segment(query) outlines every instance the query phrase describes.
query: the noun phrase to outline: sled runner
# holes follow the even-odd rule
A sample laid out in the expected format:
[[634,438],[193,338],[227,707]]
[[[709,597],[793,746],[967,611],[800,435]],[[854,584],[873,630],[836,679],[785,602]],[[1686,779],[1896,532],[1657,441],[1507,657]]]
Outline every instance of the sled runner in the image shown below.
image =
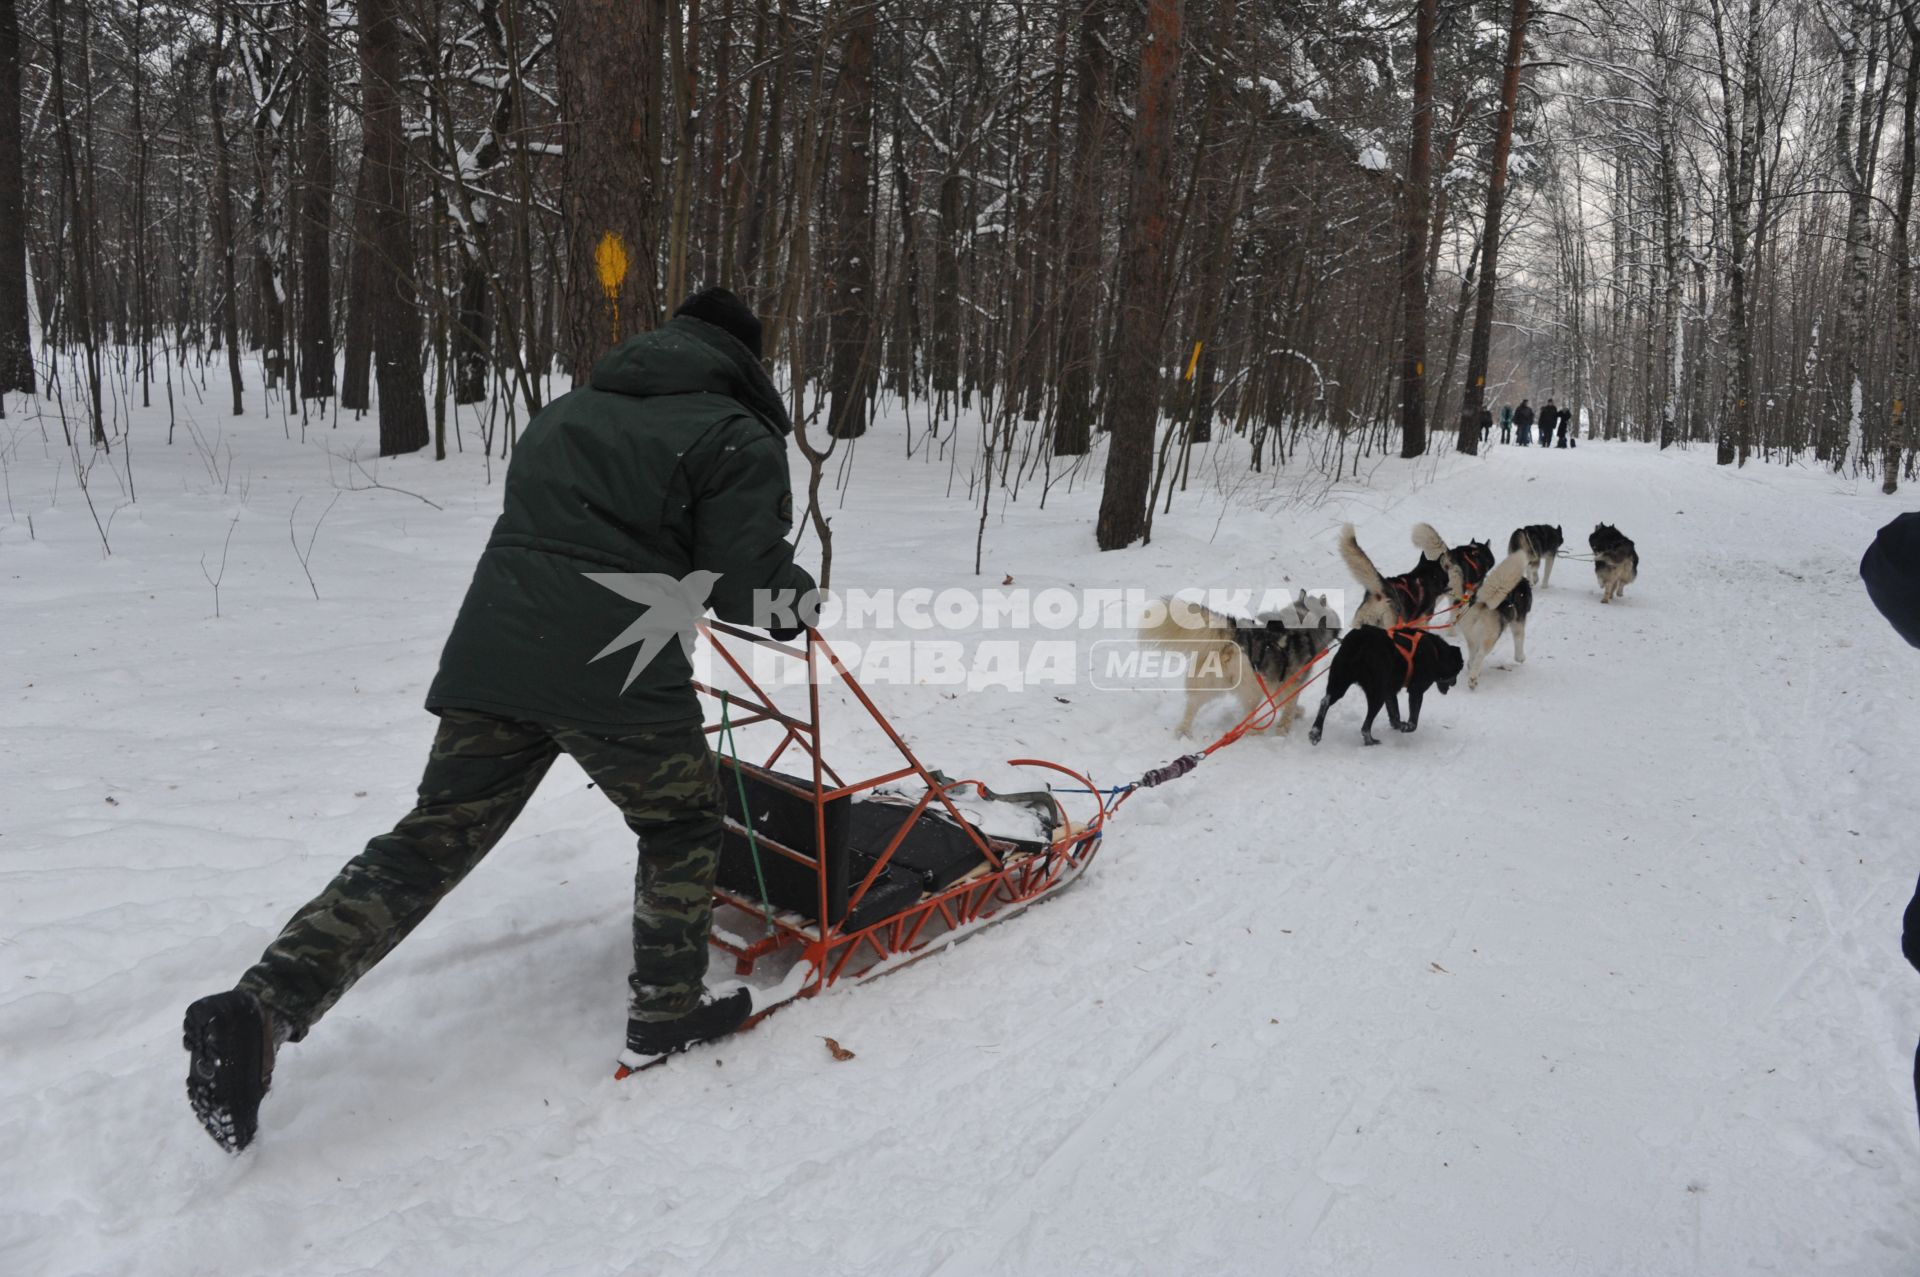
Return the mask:
[[[1002,920],[1070,885],[1087,868],[1099,846],[1107,801],[1095,792],[1096,813],[1084,824],[1071,821],[1051,793],[996,795],[979,781],[950,779],[921,762],[824,639],[810,630],[803,645],[781,643],[720,621],[700,626],[719,664],[744,691],[725,690],[696,679],[695,688],[720,704],[720,722],[706,728],[716,739],[726,811],[711,944],[734,958],[737,975],[749,978],[763,962],[792,962],[773,988],[755,988],[753,1023],[794,1000],[889,973]],[[882,771],[849,780],[828,759],[822,729],[822,682],[844,687],[856,705],[841,707],[884,736]],[[742,658],[749,644],[777,655],[784,667],[780,681],[758,680]],[[758,764],[740,758],[733,734],[746,731],[771,747]],[[1094,790],[1086,777],[1043,759],[1011,759],[1011,765],[1049,769]],[[773,684],[805,708],[783,709],[762,682]],[[803,674],[805,683],[792,686],[784,676]]]

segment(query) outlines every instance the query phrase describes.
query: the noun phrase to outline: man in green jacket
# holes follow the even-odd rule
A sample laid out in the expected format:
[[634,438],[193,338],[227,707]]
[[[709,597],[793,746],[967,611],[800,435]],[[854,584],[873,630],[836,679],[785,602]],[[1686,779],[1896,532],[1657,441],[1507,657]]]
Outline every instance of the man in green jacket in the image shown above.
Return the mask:
[[622,342],[596,365],[588,385],[554,402],[527,427],[506,474],[504,504],[447,642],[425,704],[441,718],[414,810],[347,864],[323,893],[300,909],[234,990],[197,1000],[185,1014],[189,1098],[202,1124],[223,1147],[236,1152],[252,1141],[278,1046],[300,1040],[345,991],[395,947],[502,837],[559,753],[568,753],[619,807],[639,839],[626,1062],[638,1067],[737,1029],[752,1012],[746,989],[717,997],[704,989],[712,889],[721,843],[721,799],[688,658],[701,611],[791,637],[814,616],[814,581],[791,557],[792,501],[785,442],[791,423],[760,361],[761,324],[731,292],[709,288],[687,300],[663,328]]

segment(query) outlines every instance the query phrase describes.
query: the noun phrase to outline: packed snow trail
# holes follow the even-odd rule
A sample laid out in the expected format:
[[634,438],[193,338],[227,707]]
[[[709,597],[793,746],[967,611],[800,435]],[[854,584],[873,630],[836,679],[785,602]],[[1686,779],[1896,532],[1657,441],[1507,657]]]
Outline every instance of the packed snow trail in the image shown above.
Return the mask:
[[[1407,527],[1428,519],[1453,543],[1557,522],[1577,552],[1601,519],[1636,539],[1643,570],[1621,604],[1601,606],[1590,566],[1566,560],[1536,599],[1524,666],[1502,640],[1478,690],[1429,697],[1419,733],[1361,748],[1358,704],[1336,706],[1322,744],[1251,737],[1123,807],[1089,876],[1060,898],[880,982],[798,1004],[749,1033],[617,1085],[633,846],[615,810],[564,762],[484,866],[278,1065],[255,1149],[227,1159],[198,1130],[182,1096],[181,1009],[238,976],[292,910],[408,806],[433,723],[417,706],[500,495],[476,457],[381,462],[382,489],[348,492],[317,536],[314,597],[287,540],[289,510],[303,533],[347,468],[250,421],[227,429],[234,469],[223,484],[195,449],[134,441],[141,502],[117,510],[107,559],[58,449],[17,417],[4,428],[13,519],[0,525],[0,876],[7,983],[0,987],[0,1267],[9,1272],[772,1272],[830,1263],[848,1272],[1911,1273],[1920,1263],[1920,1155],[1908,1078],[1920,983],[1898,953],[1899,913],[1913,882],[1909,762],[1920,750],[1914,654],[1872,613],[1854,569],[1874,530],[1905,504],[1812,468],[1715,469],[1708,455],[1597,445],[1398,464],[1316,496],[1288,472],[1185,497],[1146,547],[1104,556],[1091,550],[1095,492],[1084,484],[994,511],[981,579],[971,575],[976,507],[944,500],[948,466],[900,459],[896,418],[863,447],[834,525],[838,584],[920,586],[1349,588],[1334,542],[1345,519],[1386,571],[1408,566]],[[928,764],[1014,789],[1036,783],[999,759],[1054,757],[1112,785],[1193,748],[1172,736],[1181,698],[1075,689],[969,693],[920,686],[873,689]],[[238,513],[218,619],[200,570]],[[364,425],[318,439],[371,454]],[[103,512],[125,501],[95,472]]]

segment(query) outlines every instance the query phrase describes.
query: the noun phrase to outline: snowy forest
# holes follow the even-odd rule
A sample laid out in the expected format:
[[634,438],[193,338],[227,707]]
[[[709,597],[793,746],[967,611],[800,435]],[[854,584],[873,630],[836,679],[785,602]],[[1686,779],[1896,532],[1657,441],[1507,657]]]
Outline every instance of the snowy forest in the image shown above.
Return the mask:
[[1418,0],[1408,9],[1354,3],[840,0],[567,0],[0,0],[0,390],[33,390],[102,449],[140,406],[195,388],[242,414],[302,422],[373,410],[383,452],[511,447],[518,427],[622,335],[650,327],[693,286],[727,284],[770,318],[770,348],[821,453],[864,430],[878,396],[927,405],[927,432],[976,404],[989,432],[982,473],[1011,493],[1024,473],[1057,473],[1108,432],[1100,542],[1107,549],[1139,539],[1155,494],[1181,486],[1193,445],[1230,435],[1252,468],[1283,465],[1296,447],[1418,457],[1442,438],[1476,452],[1479,406],[1558,396],[1594,438],[1713,445],[1722,464],[1806,453],[1895,487],[1912,466],[1916,436],[1903,410],[1916,353],[1911,241],[1920,14],[1896,0],[1639,0],[1551,9]]
[[1920,1272],[1920,924],[1911,775],[1920,737],[1920,449],[1914,223],[1920,120],[1920,0],[344,0],[0,0],[0,1145],[0,1273],[994,1274],[1305,1277]]

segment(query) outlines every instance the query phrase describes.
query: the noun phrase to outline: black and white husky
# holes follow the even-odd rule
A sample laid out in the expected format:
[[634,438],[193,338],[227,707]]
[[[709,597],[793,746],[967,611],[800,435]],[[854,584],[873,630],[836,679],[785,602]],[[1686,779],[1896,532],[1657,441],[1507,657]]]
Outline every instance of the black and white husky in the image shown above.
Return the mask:
[[[1236,695],[1244,713],[1250,713],[1269,695],[1300,675],[1338,637],[1338,620],[1324,595],[1310,597],[1304,589],[1294,603],[1281,611],[1246,620],[1214,612],[1199,604],[1167,599],[1156,604],[1151,622],[1140,629],[1141,640],[1158,646],[1187,652],[1185,712],[1176,732],[1183,738],[1191,735],[1195,717],[1206,704],[1221,696]],[[1288,697],[1273,725],[1282,734],[1289,732],[1299,712],[1297,697]]]
[[[1529,581],[1543,589],[1547,587],[1556,558],[1564,542],[1564,534],[1558,525],[1528,525],[1514,531],[1509,538],[1508,554],[1523,550],[1527,556],[1526,568]],[[1544,562],[1544,577],[1541,571]]]
[[1355,627],[1370,625],[1389,627],[1409,623],[1432,616],[1444,595],[1459,598],[1464,588],[1460,568],[1448,551],[1445,542],[1429,523],[1419,523],[1412,530],[1412,543],[1423,552],[1422,560],[1411,571],[1391,578],[1384,578],[1365,551],[1360,547],[1352,524],[1343,526],[1339,553],[1366,593],[1350,622]]
[[1449,553],[1460,571],[1463,589],[1469,599],[1495,565],[1495,560],[1489,541],[1470,541],[1464,545],[1451,547]]
[[1609,602],[1637,578],[1639,558],[1633,542],[1614,527],[1599,523],[1589,538],[1589,544],[1594,556],[1596,576],[1603,590],[1602,603]]
[[1516,550],[1499,563],[1486,577],[1477,590],[1470,605],[1459,614],[1454,627],[1466,645],[1468,686],[1476,689],[1483,664],[1502,635],[1510,629],[1513,634],[1514,661],[1525,662],[1524,644],[1527,618],[1532,604],[1532,590],[1528,578],[1529,557],[1523,550]]

